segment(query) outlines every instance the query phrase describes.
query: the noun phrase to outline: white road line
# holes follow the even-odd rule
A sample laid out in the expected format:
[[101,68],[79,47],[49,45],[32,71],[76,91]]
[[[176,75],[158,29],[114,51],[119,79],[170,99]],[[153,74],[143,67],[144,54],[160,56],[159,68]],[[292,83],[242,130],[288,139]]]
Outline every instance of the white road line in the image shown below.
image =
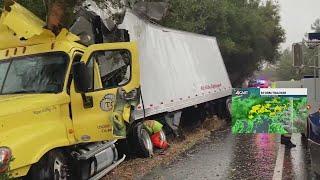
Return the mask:
[[272,180],[282,180],[282,176],[283,166],[284,160],[285,146],[280,144],[279,147],[279,149],[277,155],[276,163],[273,176]]

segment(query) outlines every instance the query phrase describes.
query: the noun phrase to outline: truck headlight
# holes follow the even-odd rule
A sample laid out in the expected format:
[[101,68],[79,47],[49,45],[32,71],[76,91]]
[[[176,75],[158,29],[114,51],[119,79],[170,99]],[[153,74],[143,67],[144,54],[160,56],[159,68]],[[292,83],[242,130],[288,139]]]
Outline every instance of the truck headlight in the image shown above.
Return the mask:
[[6,147],[0,147],[0,173],[3,173],[7,171],[8,170],[10,161],[12,157],[12,153],[10,149]]

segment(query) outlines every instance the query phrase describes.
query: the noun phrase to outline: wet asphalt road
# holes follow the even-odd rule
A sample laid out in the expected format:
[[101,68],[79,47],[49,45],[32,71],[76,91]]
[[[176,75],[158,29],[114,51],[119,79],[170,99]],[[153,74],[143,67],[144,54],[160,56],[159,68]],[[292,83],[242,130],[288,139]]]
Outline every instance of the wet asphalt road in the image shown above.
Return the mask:
[[141,179],[147,180],[150,179],[166,179],[171,180],[190,179],[211,179],[215,180],[226,179],[245,179],[260,180],[279,179],[289,180],[293,179],[302,180],[311,180],[315,179],[311,174],[310,156],[305,141],[301,139],[301,134],[293,134],[292,141],[298,146],[290,150],[286,150],[283,145],[280,145],[280,135],[259,134],[253,135],[232,135],[230,129],[224,129],[213,133],[207,140],[197,145],[179,157],[176,161],[165,167],[158,167]]

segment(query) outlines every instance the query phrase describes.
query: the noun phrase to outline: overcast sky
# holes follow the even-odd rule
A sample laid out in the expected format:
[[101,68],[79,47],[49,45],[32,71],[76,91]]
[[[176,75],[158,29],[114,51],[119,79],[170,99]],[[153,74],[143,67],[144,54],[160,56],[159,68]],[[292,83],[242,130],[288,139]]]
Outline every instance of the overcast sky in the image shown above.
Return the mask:
[[278,0],[279,3],[281,7],[280,6],[281,23],[286,32],[286,42],[281,45],[281,48],[284,49],[288,47],[291,47],[292,43],[301,41],[304,36],[304,34],[311,31],[311,25],[315,20],[316,18],[320,18],[320,0]]

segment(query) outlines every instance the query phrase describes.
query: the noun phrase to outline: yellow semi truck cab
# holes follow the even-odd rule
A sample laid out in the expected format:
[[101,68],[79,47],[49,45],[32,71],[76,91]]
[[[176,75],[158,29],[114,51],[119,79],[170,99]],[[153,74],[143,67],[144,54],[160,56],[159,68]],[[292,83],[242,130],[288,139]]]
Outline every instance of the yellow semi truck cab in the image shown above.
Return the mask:
[[123,161],[124,157],[119,157],[114,144],[115,140],[126,138],[126,125],[130,123],[131,110],[136,106],[139,98],[139,69],[137,49],[135,42],[98,44],[87,47],[76,42],[81,39],[64,29],[57,35],[42,27],[44,23],[19,4],[15,3],[10,6],[10,10],[3,12],[0,22],[0,156],[0,177],[19,177],[26,176],[32,179],[45,179],[54,177],[54,179],[66,179],[70,169],[75,170],[77,179],[99,178]]

